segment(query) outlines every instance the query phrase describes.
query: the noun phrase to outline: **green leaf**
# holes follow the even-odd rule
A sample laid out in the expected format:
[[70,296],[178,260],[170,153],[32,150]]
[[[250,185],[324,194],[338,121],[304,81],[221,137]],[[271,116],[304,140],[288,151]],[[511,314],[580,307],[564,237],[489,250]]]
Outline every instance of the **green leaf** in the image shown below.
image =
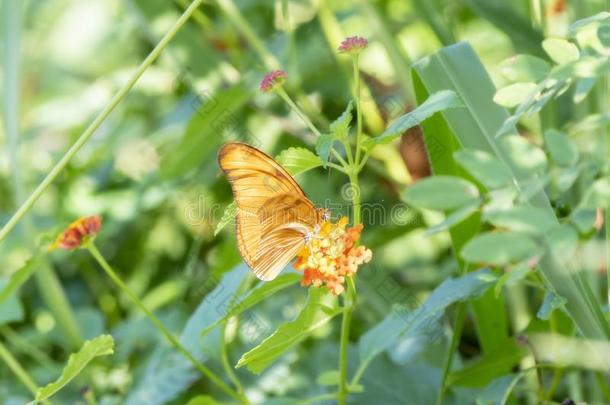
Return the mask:
[[347,140],[351,122],[352,120],[352,114],[353,104],[351,100],[346,108],[346,109],[335,121],[330,124],[330,133],[333,139],[335,139],[343,141]]
[[610,12],[606,11],[601,12],[586,18],[580,19],[570,24],[569,29],[569,33],[571,37],[575,36],[577,32],[583,28],[588,25],[606,20],[610,18]]
[[306,305],[296,319],[282,325],[271,335],[260,344],[246,353],[242,355],[236,366],[238,368],[245,366],[253,373],[258,374],[267,368],[279,357],[296,345],[307,338],[317,329],[328,322],[341,311],[337,304],[337,300],[328,293],[326,289],[320,288],[309,288],[309,299]]
[[165,155],[160,164],[160,173],[165,178],[171,178],[180,177],[203,163],[212,159],[221,144],[226,141],[225,135],[230,132],[238,139],[251,143],[256,143],[257,139],[249,139],[247,128],[242,127],[236,117],[237,113],[250,98],[250,91],[240,84],[214,94],[203,92],[197,100],[196,110],[191,118],[180,142]]
[[54,382],[49,384],[44,387],[39,389],[36,394],[36,401],[42,401],[48,399],[59,391],[73,379],[96,357],[109,355],[114,353],[114,342],[112,336],[108,335],[102,335],[94,339],[85,342],[80,350],[76,353],[70,356],[61,376]]
[[576,86],[573,99],[575,103],[579,103],[584,100],[593,88],[596,82],[596,78],[587,77],[585,78],[579,78],[576,83]]
[[481,391],[476,400],[476,405],[505,405],[507,402],[511,392],[520,380],[529,371],[526,371],[521,373],[505,375],[494,380]]
[[587,233],[593,230],[595,225],[596,217],[596,209],[588,207],[579,207],[571,213],[569,218],[571,223],[582,233]]
[[316,152],[325,167],[329,160],[332,148],[336,139],[346,144],[348,141],[349,130],[352,119],[352,115],[353,103],[350,101],[345,111],[334,122],[330,124],[330,134],[323,134],[316,140]]
[[555,62],[560,65],[569,63],[578,60],[580,53],[576,45],[566,40],[557,38],[548,38],[543,41],[542,44],[544,50],[551,58]]
[[537,207],[525,206],[515,206],[505,210],[496,210],[484,213],[483,219],[488,222],[499,228],[503,228],[512,231],[525,233],[535,235],[543,235],[550,231],[553,227],[558,225],[554,216],[546,210]]
[[457,209],[462,207],[479,201],[479,192],[475,185],[464,179],[452,176],[433,176],[419,181],[408,187],[402,196],[406,202],[419,208],[431,209],[441,211]]
[[[450,149],[456,145],[464,149],[482,150],[493,155],[507,166],[511,172],[515,185],[522,189],[525,183],[531,182],[532,173],[527,169],[527,165],[515,165],[514,149],[509,149],[495,136],[509,116],[505,109],[490,101],[495,93],[495,87],[479,58],[469,43],[459,43],[442,49],[414,64],[414,81],[418,98],[423,98],[436,91],[448,89],[458,92],[466,107],[462,109],[448,110],[426,121],[423,125],[425,137],[434,139],[437,133],[444,135],[444,146]],[[566,309],[582,334],[590,339],[610,340],[610,328],[598,302],[588,286],[589,282],[566,268],[565,264],[554,255],[546,254],[540,258],[539,269],[545,280],[556,292],[567,299]],[[529,196],[527,203],[553,212],[551,205],[542,188]],[[453,162],[445,156],[433,164],[434,173],[439,167],[447,170],[442,173],[449,175]],[[603,121],[608,121],[606,116],[598,115],[587,122],[587,129],[597,126]],[[513,133],[517,132],[513,124],[506,126],[505,131]],[[571,131],[580,131],[582,127],[570,127]],[[470,229],[479,230],[473,222]],[[446,137],[446,132],[452,136]],[[482,4],[488,0],[481,0]]]
[[550,291],[546,293],[543,303],[537,313],[537,317],[542,320],[549,320],[551,313],[556,309],[564,307],[567,300],[553,292]]
[[225,209],[223,215],[216,227],[214,232],[214,236],[217,236],[220,231],[228,224],[233,221],[237,214],[238,210],[237,202],[233,200]]
[[464,247],[461,252],[461,256],[469,262],[501,266],[521,261],[535,255],[539,250],[537,245],[531,238],[526,235],[512,232],[497,232],[495,233],[483,233],[470,240]]
[[553,129],[549,129],[544,133],[545,143],[547,148],[553,161],[560,166],[571,166],[577,163],[579,156],[577,148],[574,144],[565,134]]
[[316,384],[326,386],[335,386],[339,385],[340,381],[340,374],[338,370],[330,370],[322,373],[316,379]]
[[441,222],[427,229],[426,232],[427,235],[431,235],[447,230],[456,225],[460,223],[469,217],[479,209],[479,203],[477,202],[472,204],[469,204],[454,211],[450,214]]
[[606,177],[600,179],[596,179],[590,187],[588,192],[582,203],[584,207],[594,208],[601,207],[599,208],[610,206],[610,178]]
[[[180,340],[183,345],[198,361],[203,362],[212,359],[219,360],[220,346],[220,338],[219,331],[215,331],[205,336],[201,337],[201,331],[223,314],[227,303],[236,298],[237,291],[245,277],[249,276],[250,271],[244,264],[240,264],[228,272],[224,273],[221,278],[213,271],[207,272],[200,285],[196,285],[195,294],[212,290],[202,298],[200,304],[190,316],[180,335]],[[193,382],[197,380],[199,373],[190,361],[170,346],[164,345],[153,352],[148,363],[124,401],[124,405],[139,405],[143,404],[156,405],[164,404],[175,400],[182,392],[186,391]]]
[[226,311],[223,316],[206,327],[201,333],[203,335],[207,334],[218,325],[226,321],[232,317],[238,315],[278,292],[301,281],[302,275],[291,273],[287,273],[279,276],[273,280],[260,284],[255,288],[251,290],[242,298],[234,302]]
[[547,159],[543,150],[542,150],[522,136],[516,135],[509,135],[511,136],[506,136],[498,141],[507,152],[507,159],[516,169],[530,177],[531,177],[544,172],[547,167]]
[[0,305],[6,300],[14,294],[17,289],[26,282],[40,264],[40,254],[36,254],[26,261],[23,266],[13,273],[0,291]]
[[322,162],[325,168],[329,160],[334,141],[335,141],[331,134],[323,134],[318,137],[315,145],[316,153],[319,157]]
[[497,349],[485,354],[476,362],[460,370],[451,373],[448,377],[447,384],[474,387],[481,387],[487,385],[495,378],[505,373],[506,370],[518,364],[520,360],[528,354],[528,347],[518,345],[515,338],[507,338]]
[[551,67],[549,63],[542,59],[531,55],[517,55],[503,61],[499,66],[501,73],[509,80],[513,82],[538,82],[550,73]]
[[534,83],[531,82],[527,83],[515,83],[507,86],[497,91],[493,99],[499,105],[509,108],[514,107],[524,102],[538,92],[538,86]]
[[429,98],[415,109],[404,115],[396,119],[380,136],[370,138],[368,143],[375,145],[389,143],[403,134],[407,130],[419,124],[426,119],[438,112],[454,108],[463,107],[463,104],[454,91],[444,90],[431,95]]
[[359,369],[367,367],[374,357],[396,344],[398,338],[405,339],[425,336],[427,341],[431,343],[441,337],[443,327],[439,322],[446,309],[454,303],[478,297],[496,282],[497,278],[489,269],[478,270],[457,278],[451,278],[447,279],[437,287],[419,308],[411,308],[405,304],[398,306],[378,324],[366,332],[360,339],[358,346],[360,361]]
[[527,276],[532,270],[528,262],[522,262],[513,267],[510,271],[506,271],[500,278],[496,284],[495,289],[494,287],[495,296],[499,297],[503,287],[513,285]]
[[206,395],[202,395],[191,398],[186,405],[219,405],[228,404],[225,402],[220,402],[213,398],[213,397]]
[[512,184],[512,177],[510,172],[504,164],[490,154],[479,150],[460,150],[455,153],[454,156],[458,163],[463,167],[475,178],[479,181],[486,187],[491,190],[505,187]]
[[300,147],[292,147],[287,149],[286,149],[276,156],[275,160],[287,170],[293,176],[323,165],[321,159],[308,149]]
[[473,9],[476,14],[493,25],[506,34],[507,38],[512,42],[514,47],[517,52],[537,55],[542,56],[542,51],[540,45],[543,39],[541,31],[533,27],[529,18],[524,15],[519,8],[518,3],[504,0],[467,0],[466,4]]

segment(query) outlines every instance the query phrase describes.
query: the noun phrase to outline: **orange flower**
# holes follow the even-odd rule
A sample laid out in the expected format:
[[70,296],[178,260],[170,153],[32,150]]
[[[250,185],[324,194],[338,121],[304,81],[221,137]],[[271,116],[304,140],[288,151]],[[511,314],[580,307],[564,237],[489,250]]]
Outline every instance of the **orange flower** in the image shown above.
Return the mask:
[[345,289],[345,279],[355,275],[360,265],[367,263],[372,259],[372,252],[364,246],[355,246],[363,229],[362,223],[346,229],[348,221],[347,217],[343,217],[336,223],[325,221],[322,225],[319,232],[311,238],[310,242],[298,253],[296,261],[294,265],[295,269],[303,271],[303,278],[300,285],[319,287],[325,286],[333,295],[340,295]]
[[93,215],[95,216],[83,217],[70,224],[57,238],[54,243],[50,246],[49,251],[58,248],[68,250],[72,250],[82,245],[96,236],[100,229],[102,220],[102,217],[98,215]]

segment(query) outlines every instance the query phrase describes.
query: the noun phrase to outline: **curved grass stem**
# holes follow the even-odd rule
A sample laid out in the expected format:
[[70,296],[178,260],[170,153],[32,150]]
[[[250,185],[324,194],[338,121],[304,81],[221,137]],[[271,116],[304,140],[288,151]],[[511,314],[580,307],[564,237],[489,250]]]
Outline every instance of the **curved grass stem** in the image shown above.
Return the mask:
[[163,37],[155,47],[142,62],[128,81],[119,90],[112,98],[106,106],[72,145],[59,161],[54,166],[43,180],[22,204],[4,226],[0,230],[0,243],[5,239],[40,197],[55,180],[61,172],[117,106],[125,97],[148,68],[159,56],[176,34],[198,8],[204,0],[194,0],[191,4]]
[[139,309],[143,311],[157,329],[163,334],[173,347],[192,363],[194,367],[224,392],[233,398],[247,404],[247,399],[243,396],[236,392],[226,384],[217,376],[203,364],[192,355],[173,334],[142,302],[128,286],[123,281],[116,273],[102,255],[94,244],[91,242],[85,245],[86,248],[115,284]]

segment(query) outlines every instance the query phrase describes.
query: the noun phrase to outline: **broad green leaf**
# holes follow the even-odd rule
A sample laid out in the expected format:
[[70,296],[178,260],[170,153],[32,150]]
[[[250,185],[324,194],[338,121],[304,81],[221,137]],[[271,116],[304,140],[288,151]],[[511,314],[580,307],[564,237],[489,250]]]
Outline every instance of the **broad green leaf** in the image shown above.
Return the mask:
[[[464,102],[466,108],[445,111],[428,120],[423,124],[425,136],[434,138],[435,131],[443,135],[448,132],[454,137],[443,138],[445,145],[457,145],[464,149],[482,150],[493,155],[505,164],[512,174],[515,185],[521,190],[525,183],[531,182],[532,174],[527,165],[521,165],[518,156],[514,156],[516,149],[508,147],[496,136],[502,127],[506,133],[517,133],[513,123],[505,125],[509,115],[505,109],[490,101],[495,93],[494,85],[476,53],[468,43],[459,43],[442,49],[414,64],[414,80],[418,98],[423,99],[429,94],[445,89],[456,91]],[[559,261],[555,255],[546,254],[541,257],[538,267],[546,282],[559,294],[567,299],[566,309],[582,334],[590,339],[606,340],[610,338],[610,328],[598,302],[588,286],[589,281],[568,270],[563,262]],[[554,212],[543,189],[539,188],[536,192],[529,196],[526,203]],[[446,158],[438,160],[433,167],[434,172],[439,167],[446,169],[442,174],[454,174],[450,171],[453,162]],[[593,127],[600,128],[601,121],[606,121],[610,115],[599,114],[593,119],[588,120],[586,127],[589,131]],[[569,131],[579,133],[583,127],[572,126]],[[478,229],[473,222],[471,229]],[[561,68],[571,67],[569,63]],[[567,69],[567,75],[572,73]],[[482,4],[488,0],[481,0]]]
[[507,402],[511,392],[527,372],[505,375],[494,380],[483,389],[477,397],[476,401],[476,405],[505,405]]
[[434,176],[419,181],[410,186],[403,194],[403,198],[406,202],[419,208],[431,209],[441,211],[457,209],[476,202],[479,200],[479,192],[475,185],[464,179],[452,176]]
[[276,161],[286,169],[293,176],[323,165],[321,159],[308,149],[300,147],[292,147],[287,149],[286,149],[276,156]]
[[560,166],[571,166],[577,163],[579,156],[577,148],[571,140],[565,134],[553,129],[549,129],[544,133],[545,143],[553,161]]
[[282,325],[259,345],[242,355],[236,366],[238,368],[245,366],[252,372],[258,374],[267,368],[279,357],[296,345],[307,338],[317,329],[329,321],[342,311],[338,307],[336,298],[331,296],[326,289],[320,288],[310,288],[308,302],[295,320]]
[[507,158],[514,167],[518,168],[521,172],[525,173],[530,177],[545,171],[547,167],[547,159],[544,151],[522,136],[516,135],[511,135],[500,138],[499,142],[507,152]]
[[44,387],[39,389],[36,394],[36,401],[43,401],[49,398],[55,394],[60,390],[79,374],[96,357],[109,355],[114,353],[114,342],[112,336],[108,335],[102,335],[94,339],[85,342],[80,350],[70,356],[61,376],[54,382],[49,384]]
[[564,307],[566,299],[560,296],[553,292],[550,291],[546,293],[543,303],[537,313],[537,317],[542,320],[549,320],[551,313],[556,309]]
[[448,377],[447,383],[451,385],[456,385],[474,387],[481,387],[487,385],[494,379],[502,375],[507,370],[518,364],[520,360],[528,354],[528,347],[518,345],[515,338],[511,337],[506,339],[497,349],[484,355],[476,362],[460,370],[452,372]]
[[530,82],[526,83],[515,83],[507,86],[497,91],[493,99],[497,104],[508,108],[512,108],[526,101],[538,91],[538,87],[535,83]]
[[301,281],[302,275],[291,273],[283,274],[271,281],[259,284],[258,286],[251,290],[242,298],[237,300],[228,308],[226,310],[223,316],[205,328],[201,333],[203,334],[207,334],[219,324],[226,321],[232,317],[238,315],[278,292]]
[[367,143],[367,146],[378,144],[384,144],[392,141],[405,133],[405,131],[419,124],[426,119],[438,112],[454,108],[463,107],[463,104],[454,91],[443,90],[431,95],[429,98],[415,109],[404,115],[398,118],[379,136],[370,138]]
[[498,189],[512,184],[512,177],[510,172],[504,164],[490,154],[479,150],[465,150],[458,151],[453,155],[461,166],[465,168],[471,175],[489,189]]
[[555,62],[560,65],[568,63],[575,61],[580,57],[580,53],[577,47],[572,43],[566,40],[558,38],[547,38],[541,43],[545,51],[551,58]]
[[499,279],[494,289],[495,295],[497,297],[499,297],[503,287],[513,285],[527,276],[532,270],[528,262],[523,262],[518,264],[508,271],[505,272]]
[[484,213],[483,219],[488,222],[499,228],[503,228],[512,231],[536,235],[544,235],[554,227],[557,223],[555,218],[552,214],[545,210],[537,207],[525,206],[515,206],[505,210],[496,210]]
[[531,257],[538,253],[539,249],[537,245],[531,238],[526,235],[513,232],[498,232],[494,233],[483,233],[470,240],[464,247],[461,252],[461,256],[469,262],[501,266],[521,261]]
[[538,82],[549,74],[551,68],[549,63],[542,59],[531,55],[517,55],[503,61],[499,66],[501,73],[508,79],[513,82]]
[[451,278],[447,279],[437,287],[419,308],[411,308],[406,305],[399,305],[377,325],[367,331],[360,339],[358,346],[360,361],[359,368],[365,368],[374,357],[395,344],[399,338],[412,338],[425,336],[428,342],[432,343],[441,337],[443,327],[439,322],[445,311],[452,304],[477,297],[482,294],[497,281],[497,277],[488,269],[478,270],[457,278]]
[[427,235],[432,235],[448,229],[460,223],[469,217],[475,212],[479,209],[479,203],[469,204],[454,211],[450,214],[441,222],[427,229],[426,232]]
[[233,200],[225,209],[223,215],[216,227],[214,232],[214,236],[217,236],[220,231],[227,225],[234,220],[237,214],[238,210],[237,202]]

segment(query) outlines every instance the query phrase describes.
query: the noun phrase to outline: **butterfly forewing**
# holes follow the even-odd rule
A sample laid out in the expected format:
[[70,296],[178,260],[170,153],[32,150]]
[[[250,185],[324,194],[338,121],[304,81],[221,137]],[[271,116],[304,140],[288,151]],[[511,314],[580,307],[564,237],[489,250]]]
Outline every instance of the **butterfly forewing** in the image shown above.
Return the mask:
[[248,145],[239,143],[230,143],[223,146],[219,153],[219,164],[230,182],[238,208],[236,230],[239,250],[244,260],[260,279],[269,280],[275,278],[305,244],[305,235],[313,231],[315,227],[321,220],[319,213],[293,178],[276,162],[268,155]]

